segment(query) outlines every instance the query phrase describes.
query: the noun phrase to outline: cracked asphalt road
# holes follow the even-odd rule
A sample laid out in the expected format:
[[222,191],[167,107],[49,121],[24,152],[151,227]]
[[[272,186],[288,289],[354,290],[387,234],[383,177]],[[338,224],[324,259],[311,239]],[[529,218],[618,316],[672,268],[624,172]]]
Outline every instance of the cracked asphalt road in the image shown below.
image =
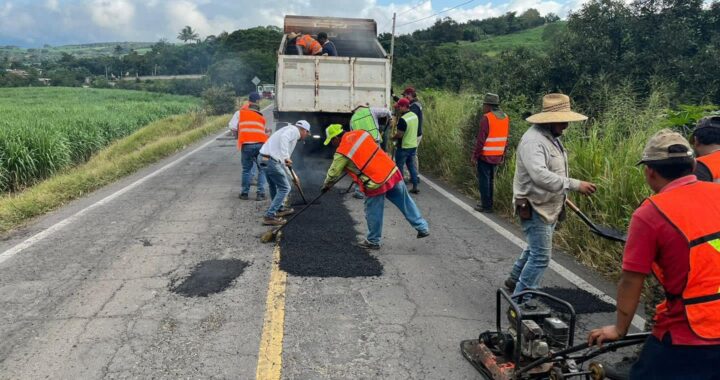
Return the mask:
[[[266,202],[239,201],[239,156],[233,142],[223,136],[185,160],[108,203],[94,209],[0,264],[0,379],[38,379],[212,378],[247,379],[255,376],[274,246],[261,244],[258,237],[267,229],[258,223]],[[383,266],[382,276],[349,278],[288,276],[281,377],[289,379],[471,379],[480,378],[459,352],[459,342],[495,325],[495,293],[519,251],[516,247],[426,185],[416,200],[431,226],[431,237],[419,240],[393,205],[387,203],[383,250],[372,253]],[[242,274],[224,291],[204,297],[187,297],[170,292],[171,285],[187,277],[200,262],[218,259],[248,262]],[[175,159],[177,155],[65,207],[0,240],[0,253]],[[342,199],[356,225],[348,227],[346,236],[337,236],[350,244],[365,233],[362,202],[347,196]],[[559,254],[555,258],[613,296],[612,287]],[[612,321],[612,314],[581,315],[578,337],[589,328]],[[543,285],[565,287],[574,286],[549,270]],[[331,212],[332,203],[317,205]]]

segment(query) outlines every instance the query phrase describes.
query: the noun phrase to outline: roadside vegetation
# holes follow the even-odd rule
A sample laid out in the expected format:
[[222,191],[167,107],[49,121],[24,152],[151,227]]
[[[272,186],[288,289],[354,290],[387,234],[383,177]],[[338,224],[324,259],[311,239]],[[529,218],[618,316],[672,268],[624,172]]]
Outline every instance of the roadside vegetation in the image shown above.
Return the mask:
[[67,168],[87,161],[92,155],[119,138],[127,136],[153,121],[172,115],[185,113],[199,103],[195,98],[143,92],[61,88],[0,88],[0,114],[4,115],[0,121],[0,194],[7,191],[16,192]]
[[85,163],[75,167],[63,170],[55,176],[21,192],[0,194],[0,235],[23,224],[32,218],[43,214],[140,169],[145,166],[185,148],[190,144],[211,134],[216,133],[226,126],[227,116],[207,117],[204,112],[193,112],[182,115],[172,116],[156,121],[128,136],[112,144]]

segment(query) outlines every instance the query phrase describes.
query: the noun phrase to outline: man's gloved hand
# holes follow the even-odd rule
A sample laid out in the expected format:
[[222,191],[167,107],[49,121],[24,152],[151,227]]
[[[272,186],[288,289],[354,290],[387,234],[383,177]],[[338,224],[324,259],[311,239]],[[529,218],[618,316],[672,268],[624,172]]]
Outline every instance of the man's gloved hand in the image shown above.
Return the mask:
[[326,183],[322,185],[321,190],[320,188],[321,193],[325,193],[332,188],[332,184]]

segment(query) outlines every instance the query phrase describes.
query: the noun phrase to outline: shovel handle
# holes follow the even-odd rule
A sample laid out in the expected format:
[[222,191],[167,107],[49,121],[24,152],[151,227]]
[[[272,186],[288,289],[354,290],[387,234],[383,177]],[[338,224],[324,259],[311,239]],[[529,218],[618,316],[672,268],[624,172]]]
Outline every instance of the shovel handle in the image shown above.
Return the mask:
[[291,175],[293,182],[298,190],[304,203],[306,204],[308,203],[303,191],[302,188],[299,177],[296,174],[292,167],[293,166],[287,166],[288,169]]

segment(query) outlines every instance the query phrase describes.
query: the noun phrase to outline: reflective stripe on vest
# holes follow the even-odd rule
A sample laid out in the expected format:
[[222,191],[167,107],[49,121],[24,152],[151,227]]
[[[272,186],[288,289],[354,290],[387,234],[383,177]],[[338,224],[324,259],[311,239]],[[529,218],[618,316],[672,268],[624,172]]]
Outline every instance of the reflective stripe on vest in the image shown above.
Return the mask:
[[243,144],[258,143],[264,143],[267,141],[268,137],[265,132],[266,121],[262,114],[252,109],[241,109],[239,115],[237,148],[241,149]]
[[417,115],[412,112],[408,112],[401,116],[405,120],[407,127],[403,134],[401,148],[406,149],[417,148],[418,146],[417,137],[419,121]]
[[[690,328],[698,336],[705,339],[720,339],[720,217],[720,185],[712,183],[698,181],[687,185],[651,196],[648,200],[687,240],[689,248],[689,269],[685,286],[680,296],[668,294],[668,298],[681,297]],[[664,284],[664,275],[657,264],[652,267],[660,283]],[[657,307],[659,311],[667,310],[665,302]]]
[[503,119],[499,119],[493,112],[490,112],[485,114],[488,121],[489,127],[488,135],[483,146],[482,155],[485,156],[502,156],[506,149],[509,131],[509,118],[506,114]]
[[[361,174],[369,178],[369,180],[377,184],[381,184],[385,183],[393,172],[395,164],[392,160],[379,146],[366,131],[360,130],[347,132],[342,137],[341,142],[336,151],[351,160],[358,169]],[[355,173],[349,172],[354,181],[364,190],[366,183],[363,183]]]
[[296,39],[296,45],[303,47],[304,54],[309,55],[314,55],[319,54],[322,50],[322,46],[313,38],[310,35],[306,34]]
[[707,155],[697,158],[697,161],[701,162],[707,167],[710,172],[715,183],[720,183],[720,150]]
[[372,136],[374,140],[379,141],[381,140],[378,129],[371,111],[368,107],[359,107],[353,114],[350,122],[350,126],[352,130],[364,130],[368,132]]

